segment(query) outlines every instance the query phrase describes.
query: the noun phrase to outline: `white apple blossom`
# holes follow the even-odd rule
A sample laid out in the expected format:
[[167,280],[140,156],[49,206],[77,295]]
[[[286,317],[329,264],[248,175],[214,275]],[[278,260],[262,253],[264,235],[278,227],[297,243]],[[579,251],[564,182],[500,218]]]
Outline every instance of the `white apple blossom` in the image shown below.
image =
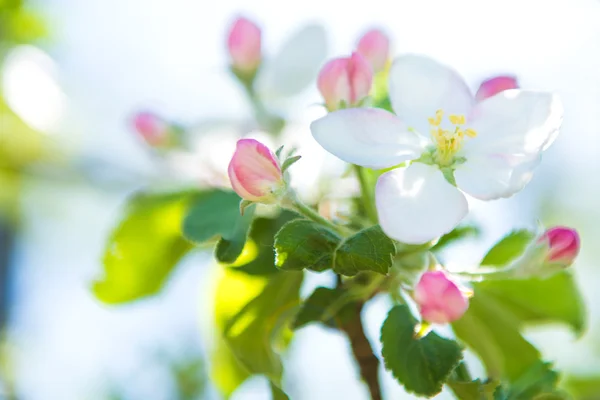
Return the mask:
[[390,70],[389,95],[395,114],[376,108],[357,108],[335,111],[312,123],[311,130],[314,137],[326,150],[347,162],[376,169],[398,167],[381,175],[376,188],[376,204],[381,227],[388,236],[402,242],[414,244],[426,243],[453,229],[469,211],[464,193],[483,200],[491,200],[510,196],[522,189],[529,181],[542,153],[554,141],[562,121],[562,106],[556,94],[515,89],[503,91],[478,103],[464,81],[455,71],[427,57],[416,55],[406,55],[398,58]]

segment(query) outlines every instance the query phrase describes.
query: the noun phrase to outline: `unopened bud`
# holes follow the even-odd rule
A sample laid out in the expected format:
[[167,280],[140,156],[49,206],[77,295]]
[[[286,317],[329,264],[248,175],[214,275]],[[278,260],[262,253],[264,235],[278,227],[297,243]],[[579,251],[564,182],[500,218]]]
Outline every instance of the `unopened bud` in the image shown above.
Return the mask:
[[421,277],[415,288],[413,297],[418,306],[419,310],[424,321],[437,324],[444,324],[452,322],[461,318],[468,308],[469,302],[466,289],[461,287],[456,283],[443,271],[426,271]]
[[177,144],[178,141],[176,128],[161,117],[151,112],[144,111],[134,115],[132,123],[134,128],[141,138],[150,146],[157,149],[164,149],[172,147]]
[[230,56],[232,68],[238,76],[242,75],[248,79],[252,79],[261,61],[261,30],[256,24],[246,18],[240,17],[232,24],[227,41],[227,45]]
[[480,86],[475,96],[477,101],[482,101],[499,93],[506,90],[519,88],[519,86],[516,78],[512,76],[497,76],[484,81]]
[[324,99],[328,110],[333,111],[341,108],[357,106],[368,96],[371,88],[373,77],[372,68],[364,57],[355,52],[350,57],[333,59],[326,63],[319,73],[317,85]]
[[359,40],[357,47],[357,52],[361,54],[370,64],[374,73],[380,72],[384,69],[389,57],[389,38],[381,30],[373,29],[364,34]]
[[281,167],[277,158],[265,145],[253,139],[242,139],[237,142],[237,147],[229,165],[228,172],[233,190],[243,199],[252,202],[267,203],[274,203],[285,193],[285,183]]

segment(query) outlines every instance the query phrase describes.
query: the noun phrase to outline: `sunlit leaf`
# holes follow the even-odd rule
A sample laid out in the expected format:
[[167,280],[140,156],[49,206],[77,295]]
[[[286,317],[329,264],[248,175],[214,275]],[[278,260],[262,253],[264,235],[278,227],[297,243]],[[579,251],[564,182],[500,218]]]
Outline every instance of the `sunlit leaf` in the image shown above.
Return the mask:
[[363,271],[371,271],[386,275],[393,262],[393,257],[396,251],[393,241],[386,236],[378,225],[377,225],[361,231],[347,239],[340,245],[335,254],[335,258],[334,271],[344,275],[351,276]]
[[197,192],[182,192],[161,194],[141,193],[130,199],[124,216],[109,238],[103,258],[104,276],[93,284],[93,290],[98,299],[107,303],[120,303],[135,300],[158,292],[165,283],[170,273],[180,260],[192,247],[181,235],[181,223],[188,204]]

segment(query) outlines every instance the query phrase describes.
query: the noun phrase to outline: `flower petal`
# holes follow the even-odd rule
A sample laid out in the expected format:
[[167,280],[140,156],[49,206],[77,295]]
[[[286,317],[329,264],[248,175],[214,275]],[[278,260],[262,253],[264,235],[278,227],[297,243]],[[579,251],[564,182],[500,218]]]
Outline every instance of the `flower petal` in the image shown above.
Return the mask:
[[419,157],[424,149],[421,140],[414,132],[409,132],[401,120],[391,113],[381,109],[371,108],[356,108],[341,110],[331,113],[324,117],[315,121],[310,125],[313,136],[318,143],[330,153],[347,162],[376,169],[390,167]]
[[484,200],[489,200],[511,196],[522,189],[530,180],[534,169],[540,161],[541,153],[554,141],[562,120],[562,106],[556,95],[551,94],[514,90],[507,90],[487,99],[477,105],[469,119],[469,127],[477,132],[476,138],[466,140],[459,155],[466,159],[466,163],[456,167],[455,176],[458,187],[474,197]]
[[531,180],[534,168],[538,165],[541,159],[540,154],[528,155],[486,154],[479,156],[471,156],[466,163],[458,166],[454,173],[455,179],[458,187],[465,192],[474,197],[483,200],[490,200],[509,197],[521,190]]
[[316,80],[319,70],[327,56],[327,37],[325,29],[320,25],[311,24],[304,27],[289,38],[280,48],[279,52],[270,60],[263,65],[259,73],[257,84],[259,93],[264,97],[272,99],[290,97],[300,92]]
[[435,167],[419,163],[414,163],[407,168],[393,170],[384,174],[379,178],[376,188],[376,202],[379,218],[379,223],[383,230],[389,237],[405,243],[414,244],[422,244],[434,239],[452,230],[468,212],[468,205],[465,197],[460,191],[446,181],[441,172]]
[[477,132],[477,137],[471,140],[466,141],[463,147],[465,154],[473,152],[481,154],[483,152],[492,150],[496,153],[517,154],[525,153],[529,154],[539,152],[549,147],[557,136],[563,117],[563,108],[558,96],[550,93],[527,91],[515,89],[504,91],[477,104],[468,118],[468,126]]
[[436,110],[443,110],[446,115],[453,114],[468,115],[473,107],[474,99],[467,85],[462,78],[453,70],[427,57],[416,55],[406,55],[396,59],[391,68],[389,76],[389,94],[394,111],[408,126],[417,130],[423,135],[429,135],[428,117],[434,117]]

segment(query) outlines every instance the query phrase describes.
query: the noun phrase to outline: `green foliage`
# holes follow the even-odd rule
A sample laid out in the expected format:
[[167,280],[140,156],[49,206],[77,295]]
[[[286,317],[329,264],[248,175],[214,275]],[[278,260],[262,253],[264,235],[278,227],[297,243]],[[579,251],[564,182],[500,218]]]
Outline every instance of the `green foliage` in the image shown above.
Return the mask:
[[333,264],[333,258],[334,252],[340,241],[339,236],[315,222],[307,220],[295,220],[288,223],[279,231],[275,237],[276,266],[284,270],[302,270],[304,268],[319,272],[331,268]]
[[123,219],[111,234],[106,247],[103,260],[104,276],[93,284],[93,290],[97,298],[106,303],[123,303],[156,293],[163,285],[171,271],[180,260],[192,247],[181,235],[181,222],[188,204],[197,193],[189,191],[172,193],[140,193],[130,199]]
[[518,230],[509,234],[502,239],[493,247],[488,252],[483,259],[481,263],[482,266],[502,266],[507,264],[520,256],[531,241],[535,236],[532,232],[525,230]]
[[566,399],[567,397],[556,389],[559,377],[557,372],[551,369],[550,364],[539,361],[528,369],[517,379],[509,385],[502,386],[495,391],[494,400],[527,400],[531,399],[535,400]]
[[581,334],[585,328],[586,320],[586,314],[583,299],[570,272],[565,271],[544,279],[493,281],[486,281],[476,284],[477,295],[482,293],[502,304],[503,308],[512,313],[519,321],[521,325],[545,323],[562,323],[568,325],[576,334]]
[[499,385],[498,382],[493,381],[483,382],[479,379],[469,382],[464,382],[451,380],[446,383],[448,385],[460,400],[494,400],[494,393]]
[[247,207],[242,216],[239,208],[240,199],[235,193],[218,190],[214,190],[201,193],[195,198],[183,222],[183,234],[189,240],[198,245],[216,237],[221,237],[216,247],[215,256],[219,262],[233,263],[241,254],[245,244],[248,230],[252,221],[254,206]]
[[262,374],[268,377],[276,386],[280,387],[283,368],[279,355],[274,351],[275,338],[282,332],[299,302],[299,292],[303,277],[302,273],[292,272],[283,272],[271,276],[267,284],[259,295],[246,304],[242,309],[227,322],[224,331],[224,338],[236,359],[252,374]]
[[279,230],[288,222],[294,219],[298,218],[298,214],[283,209],[275,218],[269,218],[261,217],[255,218],[250,229],[247,246],[249,245],[253,254],[248,259],[242,254],[231,267],[237,271],[241,271],[253,275],[265,275],[275,273],[279,271],[275,266],[274,237]]
[[480,231],[478,227],[473,225],[465,225],[463,226],[459,226],[450,232],[442,236],[435,245],[430,249],[433,251],[438,251],[454,243],[467,238],[471,237],[475,237],[479,235]]
[[334,271],[347,276],[352,276],[364,271],[371,271],[386,274],[392,265],[394,256],[396,251],[393,241],[386,236],[378,225],[377,225],[361,231],[347,239],[336,249]]
[[386,368],[390,370],[407,391],[420,395],[431,397],[440,392],[444,383],[462,358],[461,348],[456,342],[441,337],[432,331],[421,339],[415,338],[415,329],[417,322],[406,305],[400,305],[394,307],[389,313],[381,329],[382,354],[384,359]]
[[351,304],[356,304],[347,298],[348,292],[341,288],[330,289],[330,288],[319,287],[304,301],[292,325],[293,329],[298,329],[308,324],[315,322],[321,322],[330,327],[334,327],[339,326],[351,316],[352,309]]
[[564,381],[562,385],[569,393],[573,395],[576,400],[597,400],[597,396],[600,392],[600,375],[589,375],[587,376],[568,376]]

